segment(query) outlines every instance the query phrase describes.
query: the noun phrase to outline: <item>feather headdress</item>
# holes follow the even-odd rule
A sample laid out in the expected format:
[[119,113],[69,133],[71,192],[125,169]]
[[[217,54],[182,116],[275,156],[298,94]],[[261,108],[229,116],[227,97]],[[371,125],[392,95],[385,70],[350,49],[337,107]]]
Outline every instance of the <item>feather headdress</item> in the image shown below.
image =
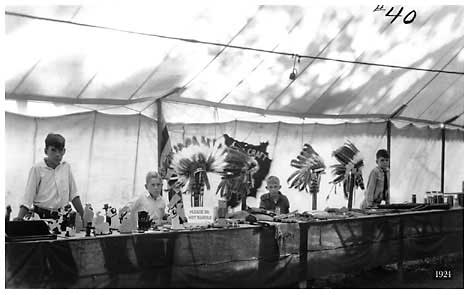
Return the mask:
[[222,173],[226,165],[225,161],[226,153],[224,145],[208,138],[202,137],[200,143],[196,137],[186,139],[184,144],[179,144],[173,147],[175,151],[171,163],[171,168],[175,171],[178,176],[178,186],[184,187],[183,191],[188,191],[196,197],[203,195],[204,188],[210,189],[210,183],[207,176],[208,172]]
[[295,188],[301,191],[305,190],[311,193],[315,192],[316,194],[319,190],[320,178],[320,174],[324,173],[325,167],[324,161],[314,149],[309,144],[305,144],[302,150],[296,159],[292,159],[290,163],[291,166],[298,169],[292,174],[290,176],[286,181],[290,184],[289,188]]
[[355,176],[355,184],[363,190],[364,188],[363,180],[361,170],[364,165],[363,157],[360,152],[352,142],[347,141],[344,145],[333,151],[332,155],[340,163],[329,166],[332,168],[332,172],[335,177],[331,182],[334,184],[344,182],[344,190],[346,186],[347,188],[346,182],[349,181],[348,177],[352,172]]
[[236,207],[242,199],[244,197],[248,194],[254,183],[253,174],[257,172],[259,168],[257,161],[242,150],[229,147],[226,149],[227,153],[225,160],[226,164],[223,173],[222,179],[217,189],[216,194],[220,193],[220,196],[226,198],[229,207]]

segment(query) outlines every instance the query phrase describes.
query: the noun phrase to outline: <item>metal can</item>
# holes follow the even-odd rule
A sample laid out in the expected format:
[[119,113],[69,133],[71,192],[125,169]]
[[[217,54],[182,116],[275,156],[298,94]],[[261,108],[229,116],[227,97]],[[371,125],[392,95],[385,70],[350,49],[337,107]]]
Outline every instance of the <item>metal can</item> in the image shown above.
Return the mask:
[[457,194],[458,200],[458,205],[462,207],[464,207],[464,195],[463,193],[459,193]]
[[447,197],[447,201],[446,199],[448,205],[451,207],[455,206],[454,205],[454,196],[452,195],[448,195]]
[[416,194],[412,194],[412,203],[414,203],[415,205],[416,201]]
[[444,198],[442,193],[441,192],[437,194],[437,203],[440,204],[444,204]]
[[428,204],[434,204],[435,202],[435,197],[433,196],[429,196],[428,199]]

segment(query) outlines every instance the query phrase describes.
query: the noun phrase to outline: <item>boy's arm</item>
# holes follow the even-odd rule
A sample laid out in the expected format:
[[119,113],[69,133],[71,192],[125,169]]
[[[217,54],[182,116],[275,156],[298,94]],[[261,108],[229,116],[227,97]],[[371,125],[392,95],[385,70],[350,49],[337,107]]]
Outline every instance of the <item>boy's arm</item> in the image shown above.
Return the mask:
[[370,172],[370,173],[365,193],[366,203],[366,207],[370,207],[374,200],[374,193],[376,189],[377,176],[374,169]]
[[37,175],[35,167],[32,167],[29,173],[24,196],[21,204],[20,205],[20,209],[18,215],[15,219],[16,220],[22,220],[24,216],[28,213],[30,207],[33,203],[35,195],[36,196],[39,184],[39,180],[40,180],[39,176]]
[[84,210],[82,205],[81,200],[78,194],[76,183],[73,175],[71,171],[71,168],[69,168],[69,196],[74,207],[76,211],[77,211],[83,221]]
[[79,196],[76,196],[72,201],[72,203],[76,211],[77,211],[83,221],[84,210]]
[[287,212],[285,213],[289,213],[289,210],[290,206],[288,198],[285,196],[284,195],[286,202],[286,210]]
[[29,209],[23,205],[21,205],[20,208],[19,212],[17,217],[12,220],[15,221],[19,221],[23,220],[24,216],[28,213]]

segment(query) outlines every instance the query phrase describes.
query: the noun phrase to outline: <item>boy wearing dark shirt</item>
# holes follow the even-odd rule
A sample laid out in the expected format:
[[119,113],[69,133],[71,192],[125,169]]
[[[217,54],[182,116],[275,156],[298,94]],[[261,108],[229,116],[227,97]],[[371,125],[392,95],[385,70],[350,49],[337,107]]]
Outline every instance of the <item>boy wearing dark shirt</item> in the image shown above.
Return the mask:
[[261,196],[260,206],[259,207],[266,210],[273,211],[277,214],[284,214],[289,213],[289,209],[290,205],[287,197],[282,194],[279,190],[281,187],[279,178],[275,176],[269,176],[267,179],[267,184],[266,189],[270,192]]

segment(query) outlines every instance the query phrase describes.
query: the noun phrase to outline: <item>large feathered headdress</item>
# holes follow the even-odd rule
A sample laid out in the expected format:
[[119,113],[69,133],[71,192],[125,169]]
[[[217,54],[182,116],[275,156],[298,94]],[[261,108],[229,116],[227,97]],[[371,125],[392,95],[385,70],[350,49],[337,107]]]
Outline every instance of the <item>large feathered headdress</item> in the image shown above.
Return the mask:
[[298,169],[292,174],[290,176],[286,181],[290,184],[289,188],[295,188],[301,191],[305,190],[311,193],[315,192],[316,194],[319,190],[320,178],[320,174],[324,173],[325,167],[324,161],[314,149],[309,144],[305,144],[302,150],[296,159],[292,159],[290,165],[293,167]]
[[226,165],[225,160],[226,154],[224,145],[208,138],[202,137],[200,143],[195,136],[191,138],[186,139],[185,144],[179,144],[174,147],[175,152],[172,157],[171,166],[178,176],[178,184],[183,187],[188,185],[185,190],[191,192],[196,189],[204,189],[204,187],[210,188],[210,183],[207,176],[208,172],[222,173]]
[[253,174],[257,172],[259,168],[257,161],[242,150],[229,147],[226,150],[227,153],[225,159],[226,164],[223,173],[222,179],[217,189],[216,194],[220,193],[220,196],[226,198],[229,207],[236,207],[244,196],[245,198],[254,184]]

